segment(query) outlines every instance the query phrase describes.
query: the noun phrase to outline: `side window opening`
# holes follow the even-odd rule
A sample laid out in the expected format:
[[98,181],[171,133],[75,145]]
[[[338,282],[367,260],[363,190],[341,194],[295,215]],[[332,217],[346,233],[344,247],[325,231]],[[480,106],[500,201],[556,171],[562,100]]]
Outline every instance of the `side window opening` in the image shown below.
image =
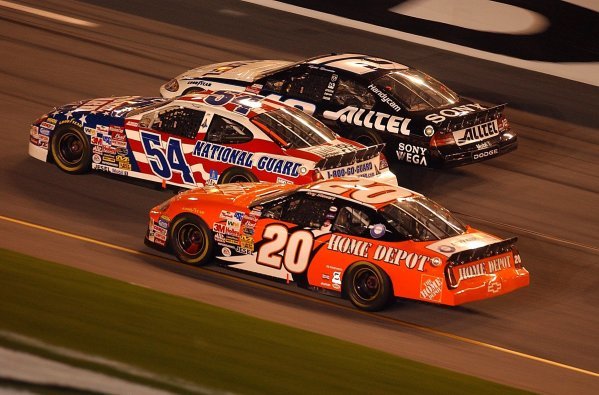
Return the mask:
[[270,76],[265,82],[264,87],[266,90],[281,94],[283,94],[283,88],[286,86],[287,82],[293,78],[302,74],[302,69],[292,68],[294,69],[285,70]]
[[307,72],[297,77],[293,77],[285,89],[288,95],[296,97],[305,98],[314,101],[318,101],[322,100],[326,88],[327,88],[331,78],[331,74],[327,73]]
[[283,205],[283,210],[279,218],[284,221],[294,223],[301,227],[307,227],[315,229],[318,229],[325,226],[326,218],[332,204],[332,201],[318,197],[305,195],[296,196],[287,201],[287,205]]
[[160,131],[192,139],[196,137],[198,131],[205,114],[204,112],[186,108],[172,108],[158,113],[152,124],[151,128]]
[[356,208],[350,206],[346,206],[341,208],[334,224],[334,231],[350,235],[362,237],[369,237],[370,233],[370,228],[372,221],[370,215]]
[[249,142],[253,139],[252,133],[246,128],[240,124],[232,120],[217,115],[213,115],[212,119],[205,138],[205,141],[214,143],[225,144],[237,144]]
[[282,213],[283,215],[283,210],[285,206],[286,200],[283,200],[269,207],[265,208],[262,212],[261,217],[266,218],[277,219],[281,219]]
[[332,99],[332,103],[341,106],[351,106],[368,109],[368,110],[372,109],[375,104],[375,97],[366,87],[359,83],[348,79],[339,79],[335,93]]
[[322,101],[325,94],[325,90],[328,88],[331,81],[331,73],[327,72],[301,69],[292,69],[276,75],[268,79],[265,84],[265,89],[284,95],[303,99],[307,99],[311,101]]

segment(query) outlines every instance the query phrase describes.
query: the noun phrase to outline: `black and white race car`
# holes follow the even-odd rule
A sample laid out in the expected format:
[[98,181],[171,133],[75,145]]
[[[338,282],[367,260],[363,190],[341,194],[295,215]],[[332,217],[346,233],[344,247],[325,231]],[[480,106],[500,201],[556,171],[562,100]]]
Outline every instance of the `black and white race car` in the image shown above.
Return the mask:
[[333,54],[295,62],[268,60],[254,60],[227,62],[203,66],[187,71],[163,85],[160,90],[161,95],[168,98],[194,92],[224,90],[248,91],[297,107],[321,120],[343,136],[367,145],[386,143],[385,154],[389,160],[435,168],[459,166],[492,158],[516,149],[517,138],[503,113],[505,104],[493,107],[488,107],[462,97],[443,84],[422,71],[388,60],[357,54]]

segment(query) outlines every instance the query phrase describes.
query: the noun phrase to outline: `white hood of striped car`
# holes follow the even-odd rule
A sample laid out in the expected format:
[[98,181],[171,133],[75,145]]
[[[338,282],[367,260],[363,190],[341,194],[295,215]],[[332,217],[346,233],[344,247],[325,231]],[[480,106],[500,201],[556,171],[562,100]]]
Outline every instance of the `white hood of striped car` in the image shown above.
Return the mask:
[[253,82],[257,76],[284,67],[293,63],[289,61],[271,60],[247,60],[243,61],[232,61],[212,64],[195,68],[184,73],[176,78],[180,79],[208,77],[237,80],[247,82]]

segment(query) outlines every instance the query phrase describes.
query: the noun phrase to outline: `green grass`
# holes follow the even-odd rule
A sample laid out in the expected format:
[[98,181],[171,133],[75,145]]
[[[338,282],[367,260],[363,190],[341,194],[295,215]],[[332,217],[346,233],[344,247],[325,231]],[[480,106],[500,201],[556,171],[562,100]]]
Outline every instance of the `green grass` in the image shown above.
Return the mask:
[[[465,393],[506,394],[520,391],[476,378],[425,365],[361,346],[251,317],[194,301],[165,294],[68,267],[0,249],[0,330],[21,334],[55,345],[125,363],[159,375],[173,377],[213,389],[252,394],[277,393],[377,394],[390,393]],[[125,373],[104,366],[56,355],[0,336],[0,345],[24,349],[118,376],[128,377]]]

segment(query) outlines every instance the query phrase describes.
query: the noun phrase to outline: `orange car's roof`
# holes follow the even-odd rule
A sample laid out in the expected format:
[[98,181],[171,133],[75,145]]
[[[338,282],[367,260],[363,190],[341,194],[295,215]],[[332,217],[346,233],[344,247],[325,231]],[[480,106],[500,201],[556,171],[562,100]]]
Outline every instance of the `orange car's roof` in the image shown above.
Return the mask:
[[211,199],[246,206],[256,199],[280,192],[297,190],[322,194],[329,196],[339,197],[378,209],[397,199],[421,196],[421,195],[409,189],[378,182],[366,178],[346,177],[319,181],[301,186],[286,184],[278,184],[266,182],[225,184],[221,185],[207,186],[184,192],[179,196],[189,200],[201,200],[205,201],[207,197]]
[[374,181],[368,178],[352,177],[344,177],[320,181],[309,184],[300,189],[303,190],[326,194],[330,196],[336,196],[355,201],[361,204],[373,207],[377,210],[382,207],[397,199],[420,196],[423,196],[409,189]]

